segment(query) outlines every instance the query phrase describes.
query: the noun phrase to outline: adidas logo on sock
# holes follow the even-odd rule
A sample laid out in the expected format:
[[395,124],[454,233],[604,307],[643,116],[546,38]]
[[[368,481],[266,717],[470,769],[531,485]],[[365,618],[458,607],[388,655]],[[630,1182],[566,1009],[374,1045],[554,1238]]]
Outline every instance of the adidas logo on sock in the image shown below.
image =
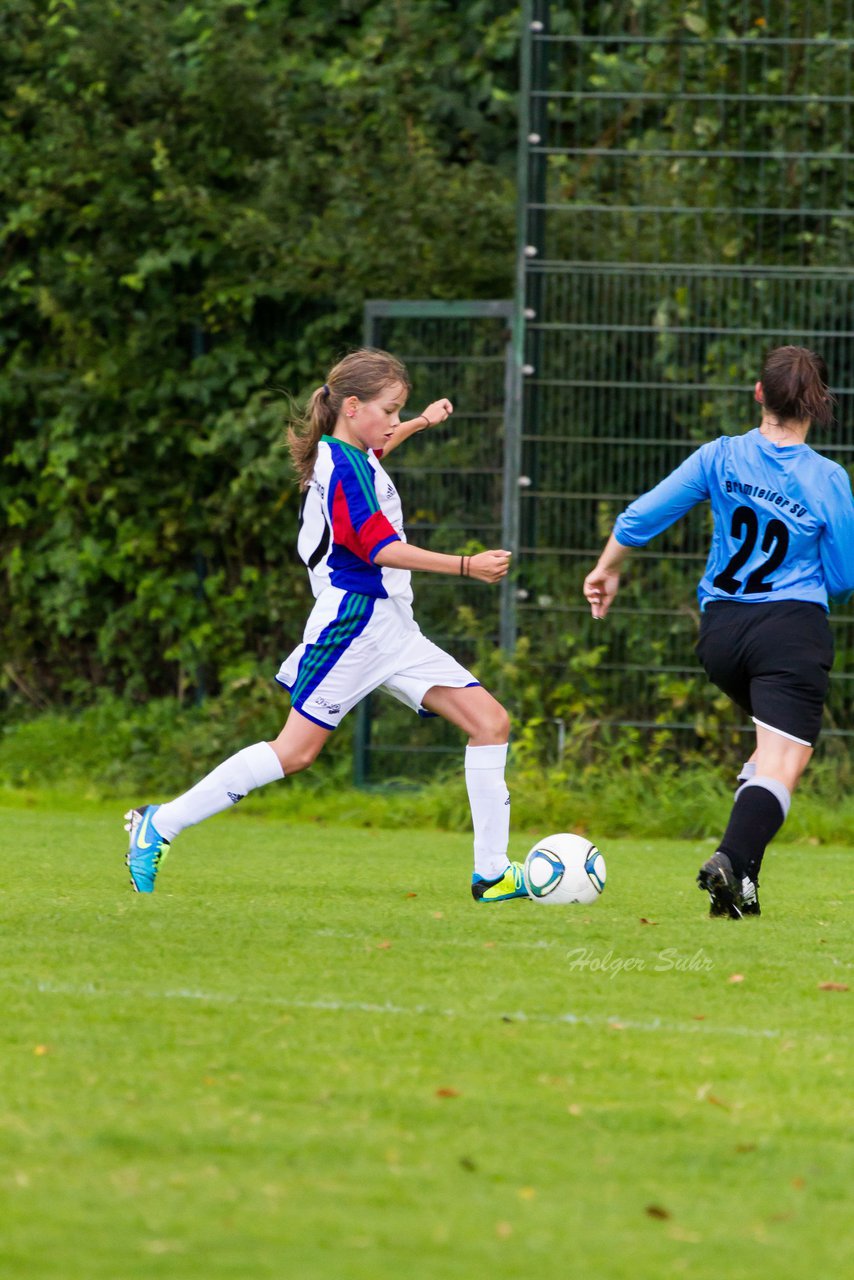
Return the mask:
[[240,801],[246,797],[242,794],[238,794],[230,791],[229,790],[228,795],[233,804],[236,804]]

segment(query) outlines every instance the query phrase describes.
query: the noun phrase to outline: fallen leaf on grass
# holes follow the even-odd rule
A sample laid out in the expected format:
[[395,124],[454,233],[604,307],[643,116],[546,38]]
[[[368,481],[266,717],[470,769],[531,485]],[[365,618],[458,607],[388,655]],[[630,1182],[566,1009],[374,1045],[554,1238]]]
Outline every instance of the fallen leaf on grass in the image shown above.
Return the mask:
[[405,894],[405,897],[411,899],[411,898],[415,898],[418,896],[416,892],[410,891]]
[[648,919],[644,917],[640,917],[640,923],[643,925],[657,926],[658,922]]
[[743,974],[733,973],[727,980],[729,984],[737,984],[743,982],[745,979]]
[[818,990],[842,992],[850,990],[849,989],[848,985],[836,982],[826,982],[818,984]]
[[697,1090],[696,1096],[698,1101],[706,1101],[713,1105],[729,1110],[730,1108],[729,1104],[715,1095],[711,1093],[711,1083],[703,1083]]
[[695,1020],[700,1021],[705,1020],[706,1015],[693,1015],[693,1020]]
[[49,1053],[49,1049],[47,1045],[39,1044],[34,1047],[34,1051],[35,1056],[43,1056]]
[[662,1206],[655,1204],[650,1204],[645,1207],[645,1211],[646,1215],[652,1218],[660,1220],[671,1219],[671,1212]]
[[451,1098],[460,1096],[460,1091],[452,1087],[439,1087],[436,1091],[436,1097]]
[[377,944],[376,949],[391,949],[392,945],[391,941],[387,940],[383,940]]

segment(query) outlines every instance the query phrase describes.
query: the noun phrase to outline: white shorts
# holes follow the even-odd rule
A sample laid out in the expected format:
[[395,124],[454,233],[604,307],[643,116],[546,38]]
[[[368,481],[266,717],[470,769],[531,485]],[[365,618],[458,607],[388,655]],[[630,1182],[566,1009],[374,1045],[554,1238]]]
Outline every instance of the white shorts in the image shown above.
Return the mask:
[[328,587],[321,593],[308,620],[302,642],[282,664],[275,679],[291,693],[292,707],[309,720],[333,730],[348,712],[374,690],[381,688],[424,716],[423,698],[434,685],[457,688],[476,686],[479,682],[465,667],[423,635],[415,621],[408,602],[362,596]]

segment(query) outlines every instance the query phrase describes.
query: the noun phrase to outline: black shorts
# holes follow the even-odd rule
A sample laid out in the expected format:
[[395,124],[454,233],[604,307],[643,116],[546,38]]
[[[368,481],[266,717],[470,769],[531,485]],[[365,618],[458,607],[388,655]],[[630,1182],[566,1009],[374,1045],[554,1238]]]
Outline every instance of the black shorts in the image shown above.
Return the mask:
[[787,600],[772,604],[746,604],[715,601],[707,605],[702,615],[696,652],[710,679],[759,724],[813,747],[818,739],[834,654],[834,644],[826,611],[818,604]]

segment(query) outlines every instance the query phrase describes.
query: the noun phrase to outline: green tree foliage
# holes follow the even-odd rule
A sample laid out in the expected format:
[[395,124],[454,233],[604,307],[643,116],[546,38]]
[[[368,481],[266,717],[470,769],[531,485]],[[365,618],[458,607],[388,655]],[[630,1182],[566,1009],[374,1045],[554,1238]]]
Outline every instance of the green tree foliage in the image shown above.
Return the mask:
[[2,276],[0,280],[0,487],[3,501],[0,639],[5,695],[47,701],[85,697],[102,686],[137,696],[214,687],[225,674],[273,661],[293,644],[308,606],[304,571],[293,558],[298,498],[283,446],[284,390],[299,394],[317,384],[327,363],[360,340],[361,306],[366,297],[480,297],[506,295],[512,278],[516,71],[519,9],[493,0],[257,0],[195,0],[21,0],[0,10],[0,185]]

